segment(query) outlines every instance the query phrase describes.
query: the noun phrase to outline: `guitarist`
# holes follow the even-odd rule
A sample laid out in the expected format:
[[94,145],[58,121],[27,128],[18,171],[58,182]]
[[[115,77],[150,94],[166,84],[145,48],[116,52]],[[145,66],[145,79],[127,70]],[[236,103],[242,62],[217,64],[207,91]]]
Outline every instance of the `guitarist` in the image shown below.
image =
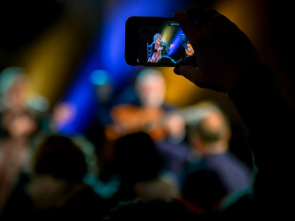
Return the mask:
[[119,135],[138,131],[144,131],[149,133],[152,137],[156,139],[161,138],[164,134],[162,122],[164,116],[167,112],[176,110],[177,108],[173,105],[167,104],[165,101],[166,88],[165,81],[162,75],[158,70],[154,69],[143,69],[138,75],[135,81],[135,85],[136,99],[128,104],[123,104],[115,106],[111,111],[112,119],[114,123],[114,128]]

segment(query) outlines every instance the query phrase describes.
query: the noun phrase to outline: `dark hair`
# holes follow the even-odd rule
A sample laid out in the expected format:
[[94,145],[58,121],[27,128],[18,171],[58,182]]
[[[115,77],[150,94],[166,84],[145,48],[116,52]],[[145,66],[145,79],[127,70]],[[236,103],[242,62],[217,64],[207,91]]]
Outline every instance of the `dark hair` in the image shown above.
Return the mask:
[[[198,104],[196,113],[197,111],[199,114],[199,118],[197,121],[190,125],[189,132],[191,137],[198,135],[201,140],[207,143],[213,143],[229,137],[231,129],[230,124],[230,123],[226,115],[215,102],[211,101],[205,101]],[[206,120],[211,118],[211,116],[215,117],[215,122],[217,122],[215,126],[208,124]]]
[[204,122],[200,122],[196,127],[196,131],[198,135],[201,139],[207,143],[216,142],[222,139],[222,131],[218,130],[214,130],[211,128],[205,126]]
[[54,135],[50,135],[44,139],[40,145],[37,148],[35,155],[34,169],[37,174],[49,174],[57,178],[65,179],[72,182],[77,182],[82,181],[83,177],[87,172],[87,166],[85,156],[83,152],[79,146],[69,137],[56,134]]
[[190,221],[198,220],[198,214],[195,213],[188,209],[182,201],[175,199],[165,200],[161,200],[157,199],[157,200],[148,201],[136,200],[122,202],[112,209],[109,213],[104,219],[104,221],[122,221],[120,220],[136,221],[140,220],[140,221],[163,220],[169,220]]
[[184,183],[182,189],[182,194],[184,199],[194,204],[196,207],[201,208],[208,212],[213,211],[220,201],[227,195],[227,191],[218,174],[214,171],[210,169],[200,169],[190,174],[185,178]]
[[121,137],[116,141],[115,146],[115,167],[122,179],[128,178],[129,182],[146,181],[151,180],[157,177],[162,168],[163,164],[162,158],[158,151],[155,143],[152,139],[147,133],[143,132],[136,132]]

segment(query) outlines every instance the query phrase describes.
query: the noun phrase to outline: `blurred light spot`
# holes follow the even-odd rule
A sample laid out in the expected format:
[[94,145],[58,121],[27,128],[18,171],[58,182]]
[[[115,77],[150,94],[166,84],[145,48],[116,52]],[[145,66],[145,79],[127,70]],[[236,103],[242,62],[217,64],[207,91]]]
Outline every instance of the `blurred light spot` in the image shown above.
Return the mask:
[[48,100],[44,97],[40,95],[36,94],[33,94],[29,96],[27,103],[29,107],[37,111],[42,112],[46,112],[48,110],[49,104]]
[[94,85],[103,85],[109,83],[109,79],[107,71],[103,70],[97,70],[93,71],[90,77],[91,81]]

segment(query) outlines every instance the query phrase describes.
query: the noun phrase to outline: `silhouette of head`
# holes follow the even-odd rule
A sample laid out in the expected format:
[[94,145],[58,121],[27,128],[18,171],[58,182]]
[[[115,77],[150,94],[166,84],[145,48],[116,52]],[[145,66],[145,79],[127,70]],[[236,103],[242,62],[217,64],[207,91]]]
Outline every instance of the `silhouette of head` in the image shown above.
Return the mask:
[[82,180],[87,171],[87,166],[84,154],[78,145],[70,138],[65,136],[59,135],[51,135],[46,137],[43,141],[37,148],[34,165],[35,172],[38,174],[45,174],[50,175],[54,177],[64,179],[73,182],[78,182]]

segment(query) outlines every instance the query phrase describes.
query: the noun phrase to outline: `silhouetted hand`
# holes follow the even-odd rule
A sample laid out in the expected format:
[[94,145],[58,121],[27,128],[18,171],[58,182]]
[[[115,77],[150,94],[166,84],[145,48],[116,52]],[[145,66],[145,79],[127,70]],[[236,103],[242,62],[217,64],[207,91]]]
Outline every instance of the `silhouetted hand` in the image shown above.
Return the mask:
[[234,24],[228,19],[214,10],[207,10],[196,7],[191,7],[185,12],[178,12],[174,14],[175,19],[178,21],[184,33],[188,38],[196,54],[196,56],[198,67],[187,65],[180,66],[175,68],[174,72],[179,75],[182,75],[199,87],[213,89],[219,91],[228,92],[230,88],[234,85],[240,74],[248,67],[254,64],[259,63],[259,59],[255,50],[252,44],[245,34]]

